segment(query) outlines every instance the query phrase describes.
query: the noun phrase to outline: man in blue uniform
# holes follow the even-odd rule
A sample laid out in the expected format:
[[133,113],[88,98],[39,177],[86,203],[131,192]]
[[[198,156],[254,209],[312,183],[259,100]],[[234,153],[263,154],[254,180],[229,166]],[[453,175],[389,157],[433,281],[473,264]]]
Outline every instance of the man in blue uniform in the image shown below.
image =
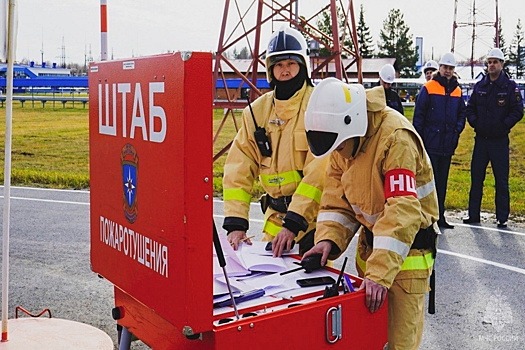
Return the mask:
[[474,129],[476,134],[474,148],[471,163],[471,185],[469,199],[468,217],[464,218],[462,222],[470,224],[480,222],[480,214],[483,189],[487,166],[490,160],[494,175],[496,191],[495,196],[496,218],[498,228],[506,228],[510,211],[509,178],[509,134],[511,129],[523,116],[523,106],[522,97],[515,82],[509,79],[503,69],[505,59],[502,50],[495,48],[489,51],[486,60],[488,74],[474,86],[473,92],[467,106],[466,114],[468,122]]

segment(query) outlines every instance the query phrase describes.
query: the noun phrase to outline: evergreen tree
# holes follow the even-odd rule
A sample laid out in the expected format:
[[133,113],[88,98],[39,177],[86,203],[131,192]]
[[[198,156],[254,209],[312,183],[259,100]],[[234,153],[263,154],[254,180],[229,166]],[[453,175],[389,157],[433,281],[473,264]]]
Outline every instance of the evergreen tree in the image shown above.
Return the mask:
[[508,58],[509,64],[515,66],[515,78],[519,79],[525,77],[525,41],[523,29],[520,18],[518,20],[516,28],[509,53]]
[[380,40],[378,43],[379,52],[377,57],[388,57],[396,59],[394,66],[396,70],[400,73],[400,77],[405,77],[409,78],[418,76],[415,65],[418,59],[417,49],[413,42],[412,35],[408,33],[409,29],[404,20],[403,15],[399,9],[391,9],[387,18],[383,23],[383,27],[380,32]]
[[242,59],[249,59],[251,58],[251,54],[247,47],[243,47],[240,52],[237,58]]
[[[317,26],[318,30],[330,38],[334,36],[332,34],[331,13],[329,8],[321,13],[321,18],[317,22]],[[342,35],[343,31],[346,26],[345,17],[341,9],[338,6],[337,10],[339,34]],[[344,42],[341,42],[341,46],[346,48],[352,51],[353,45],[349,33],[346,34]],[[318,54],[322,57],[328,57],[331,53],[330,48],[321,47]],[[343,53],[340,57],[347,58],[347,56]]]
[[247,47],[243,47],[240,51],[240,52],[236,50],[238,49],[234,47],[232,55],[234,59],[249,59],[251,58],[251,54]]
[[[332,37],[332,29],[331,25],[330,12],[329,10],[326,10],[321,13],[321,17],[322,18],[317,21],[317,26],[320,32],[330,37]],[[330,55],[330,48],[328,48],[323,45],[323,46],[319,48],[319,56],[324,57],[326,57]]]
[[364,17],[364,9],[362,3],[360,7],[360,12],[358,26],[356,30],[358,39],[359,47],[360,54],[362,58],[372,58],[374,54],[373,41],[372,37],[370,33],[370,28],[366,25]]

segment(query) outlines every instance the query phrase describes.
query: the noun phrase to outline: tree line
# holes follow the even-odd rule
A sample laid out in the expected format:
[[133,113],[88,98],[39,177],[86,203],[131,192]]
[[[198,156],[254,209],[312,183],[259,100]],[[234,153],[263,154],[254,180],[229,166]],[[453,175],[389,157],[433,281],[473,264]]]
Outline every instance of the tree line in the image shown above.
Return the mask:
[[[361,4],[356,32],[358,41],[359,51],[362,58],[395,58],[394,66],[400,77],[407,78],[417,77],[421,74],[417,70],[416,64],[418,60],[418,49],[415,45],[409,26],[405,22],[403,13],[398,9],[391,9],[383,22],[383,26],[380,31],[376,49],[369,27],[366,23],[364,8]],[[501,26],[502,21],[499,17],[498,38],[494,37],[494,47],[499,40],[499,46],[507,58],[505,65],[507,73],[512,77],[517,79],[525,77],[525,46],[524,31],[520,19],[519,19],[510,45],[506,45]],[[330,10],[324,10],[317,21],[317,29],[328,36],[332,35]],[[247,59],[251,58],[249,50],[245,47],[240,50],[234,49],[232,56],[237,59]],[[320,47],[316,54],[322,57],[330,54],[329,48]],[[339,8],[338,15],[339,28],[344,28],[344,15]],[[353,45],[351,39],[344,39],[342,45],[353,51]],[[512,72],[508,67],[513,67]]]

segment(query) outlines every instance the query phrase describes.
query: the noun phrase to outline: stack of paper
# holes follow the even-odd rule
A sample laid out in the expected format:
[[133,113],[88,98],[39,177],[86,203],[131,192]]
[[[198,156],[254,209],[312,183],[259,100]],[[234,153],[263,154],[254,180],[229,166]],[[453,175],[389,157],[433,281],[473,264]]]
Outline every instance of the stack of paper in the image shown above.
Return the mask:
[[[273,257],[271,251],[265,251],[266,242],[253,242],[253,245],[241,244],[236,252],[227,241],[226,235],[219,235],[220,240],[226,263],[226,271],[229,276],[242,276],[250,274],[255,271],[272,273],[285,271],[287,267],[282,257]],[[214,277],[222,276],[223,272],[220,266],[215,251],[214,253]],[[287,252],[289,254],[298,254],[298,249],[296,246],[293,251]]]

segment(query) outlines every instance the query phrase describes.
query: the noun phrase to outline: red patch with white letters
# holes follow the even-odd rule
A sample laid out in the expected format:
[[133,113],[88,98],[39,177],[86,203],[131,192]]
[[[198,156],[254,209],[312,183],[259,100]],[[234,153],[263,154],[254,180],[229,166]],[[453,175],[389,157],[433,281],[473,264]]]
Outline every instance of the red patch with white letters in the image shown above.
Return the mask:
[[389,171],[385,174],[384,187],[385,199],[398,196],[413,196],[417,198],[416,183],[415,177],[413,172],[407,169],[394,169]]

